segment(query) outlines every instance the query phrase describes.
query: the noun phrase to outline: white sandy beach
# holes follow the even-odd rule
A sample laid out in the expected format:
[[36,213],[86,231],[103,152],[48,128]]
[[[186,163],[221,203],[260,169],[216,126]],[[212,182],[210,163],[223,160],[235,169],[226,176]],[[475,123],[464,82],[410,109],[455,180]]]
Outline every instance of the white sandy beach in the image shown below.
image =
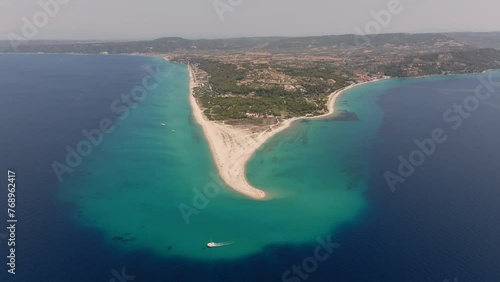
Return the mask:
[[258,133],[254,133],[247,129],[208,120],[203,113],[194,96],[195,81],[194,72],[189,65],[190,81],[190,102],[195,119],[202,127],[209,144],[216,166],[223,181],[236,191],[255,199],[265,199],[267,194],[263,191],[250,185],[247,180],[245,170],[246,164],[259,147],[263,144],[271,137],[289,127],[294,121],[302,119],[320,119],[330,116],[334,113],[336,99],[344,92],[358,85],[356,84],[337,91],[330,95],[328,101],[328,113],[320,116],[312,117],[301,117],[286,120],[278,124],[271,126],[268,130]]

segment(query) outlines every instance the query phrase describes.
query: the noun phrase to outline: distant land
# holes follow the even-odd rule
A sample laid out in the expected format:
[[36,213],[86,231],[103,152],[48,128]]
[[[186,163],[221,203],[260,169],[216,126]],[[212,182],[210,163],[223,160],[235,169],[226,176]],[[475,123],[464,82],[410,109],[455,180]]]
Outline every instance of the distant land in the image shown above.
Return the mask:
[[13,48],[9,42],[0,42],[0,52],[98,54],[102,55],[119,54],[155,56],[174,62],[189,65],[190,78],[190,100],[197,122],[202,126],[220,175],[229,186],[243,194],[258,199],[266,198],[265,192],[249,184],[246,178],[245,166],[252,155],[264,142],[300,118],[324,117],[335,111],[335,100],[344,90],[359,84],[392,77],[419,77],[423,76],[477,73],[500,68],[500,33],[455,33],[407,34],[399,33],[363,36],[353,35],[336,35],[293,38],[283,37],[268,37],[203,40],[192,40],[176,37],[162,38],[149,41],[106,42],[62,41],[35,41]]
[[111,42],[97,41],[29,41],[14,50],[9,41],[0,41],[0,53],[41,53],[120,54],[159,56],[174,62],[190,64],[196,77],[197,86],[194,92],[208,119],[236,125],[248,124],[262,126],[268,126],[280,120],[303,116],[317,116],[327,113],[326,104],[330,94],[354,84],[387,77],[418,77],[423,76],[474,73],[500,68],[500,32],[489,32],[479,33],[450,33],[406,34],[402,33],[361,36],[351,34],[307,37],[265,37],[203,40],[192,40],[176,37],[169,37],[146,41]]

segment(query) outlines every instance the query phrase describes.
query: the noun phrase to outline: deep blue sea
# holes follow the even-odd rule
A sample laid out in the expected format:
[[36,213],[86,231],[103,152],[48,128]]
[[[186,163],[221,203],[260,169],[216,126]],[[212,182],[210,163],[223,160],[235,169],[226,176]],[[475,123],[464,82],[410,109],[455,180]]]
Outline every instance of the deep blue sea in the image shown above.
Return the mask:
[[[249,181],[277,194],[276,199],[258,204],[224,187],[220,195],[187,226],[177,212],[177,204],[192,199],[191,188],[206,183],[210,171],[214,169],[205,140],[189,113],[186,67],[165,62],[158,58],[131,56],[23,55],[0,55],[0,251],[0,281],[44,282],[207,281],[262,281],[389,282],[500,281],[500,172],[500,84],[487,84],[488,79],[500,82],[500,71],[479,75],[433,77],[416,79],[392,79],[354,88],[338,99],[339,116],[320,121],[299,122],[273,139],[257,153],[248,166]],[[74,147],[83,139],[82,130],[96,129],[104,118],[110,120],[115,128],[60,184],[51,166],[55,161],[63,163],[67,155],[66,146]],[[148,97],[124,119],[109,106],[140,84],[155,66],[162,66],[164,79],[159,87],[148,91]],[[16,275],[7,273],[7,217],[7,169],[16,171]],[[208,234],[199,234],[211,223],[216,234],[225,228],[244,240],[251,230],[252,244],[235,245],[235,252],[209,253],[206,249],[190,247],[208,238]],[[283,273],[311,257],[318,244],[313,238],[329,235],[338,246],[330,256],[304,275],[290,275],[283,281]],[[441,140],[422,153],[415,140],[429,144],[428,139]],[[403,168],[404,177],[397,171],[402,159],[419,164]],[[392,190],[386,179],[388,171],[399,177]],[[257,219],[247,215],[257,213]]]

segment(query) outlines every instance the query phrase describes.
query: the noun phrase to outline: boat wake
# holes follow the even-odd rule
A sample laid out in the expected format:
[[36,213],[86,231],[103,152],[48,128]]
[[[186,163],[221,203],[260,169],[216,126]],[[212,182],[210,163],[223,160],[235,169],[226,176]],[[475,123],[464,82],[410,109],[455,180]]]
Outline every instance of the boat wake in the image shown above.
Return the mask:
[[214,248],[228,246],[234,244],[234,242],[222,242],[218,243],[214,242],[209,242],[208,244],[207,242],[207,247],[210,248]]

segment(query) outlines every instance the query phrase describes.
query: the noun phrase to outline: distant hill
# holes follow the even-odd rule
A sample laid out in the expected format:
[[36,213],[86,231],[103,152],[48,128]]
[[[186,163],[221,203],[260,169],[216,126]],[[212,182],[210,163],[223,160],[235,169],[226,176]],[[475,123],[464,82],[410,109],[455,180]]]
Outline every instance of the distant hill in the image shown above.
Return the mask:
[[283,49],[290,48],[308,48],[327,47],[335,45],[347,47],[350,46],[367,45],[376,46],[380,46],[388,44],[400,46],[411,45],[433,45],[437,43],[450,40],[450,38],[443,34],[414,34],[397,33],[393,34],[383,34],[362,36],[350,34],[342,35],[308,37],[296,38],[285,38],[272,43],[268,48],[279,48]]
[[449,37],[469,45],[474,46],[481,48],[489,48],[500,49],[500,32],[468,32],[464,33],[449,33],[445,35]]
[[[132,53],[136,52],[145,53],[165,53],[180,50],[213,50],[236,51],[244,49],[256,49],[270,51],[284,51],[309,50],[315,48],[349,48],[355,46],[364,46],[379,47],[387,45],[420,47],[425,46],[440,46],[455,40],[444,34],[411,34],[397,33],[395,34],[384,34],[364,36],[349,35],[337,35],[293,38],[277,37],[266,37],[202,40],[192,40],[175,37],[160,38],[155,40],[143,41],[113,42],[77,42],[73,41],[63,42],[40,42],[34,41],[17,49],[21,52],[69,53],[95,54],[105,52],[112,54]],[[0,45],[0,52],[13,52],[12,47],[5,43]]]
[[364,36],[358,36],[353,34],[291,38],[287,37],[267,37],[193,40],[176,37],[168,37],[151,40],[118,42],[86,41],[30,41],[14,50],[8,41],[0,41],[0,52],[43,53],[118,54],[168,54],[173,61],[183,63],[190,62],[197,75],[199,86],[195,90],[196,96],[205,108],[204,112],[208,119],[230,121],[239,124],[275,124],[275,119],[309,115],[320,115],[326,111],[325,103],[329,94],[353,83],[369,81],[387,76],[400,77],[413,77],[429,75],[440,75],[482,72],[491,69],[500,69],[500,49],[500,33],[440,33],[414,34],[396,33]]
[[[97,54],[103,52],[107,52],[111,54],[122,54],[139,52],[140,53],[165,53],[180,50],[235,50],[257,48],[262,48],[280,39],[276,37],[250,38],[221,39],[207,40],[203,39],[199,40],[192,40],[175,37],[167,37],[154,40],[144,41],[110,42],[78,42],[70,41],[66,42],[62,41],[48,43],[46,42],[42,43],[37,41],[29,42],[29,44],[19,46],[19,52],[68,53]],[[15,52],[8,41],[4,41],[0,45],[0,52]]]
[[405,58],[403,62],[382,66],[380,69],[384,74],[395,77],[409,77],[429,75],[454,74],[465,73],[476,73],[491,69],[500,69],[500,50],[491,48],[480,49],[464,51],[437,53],[409,56]]

